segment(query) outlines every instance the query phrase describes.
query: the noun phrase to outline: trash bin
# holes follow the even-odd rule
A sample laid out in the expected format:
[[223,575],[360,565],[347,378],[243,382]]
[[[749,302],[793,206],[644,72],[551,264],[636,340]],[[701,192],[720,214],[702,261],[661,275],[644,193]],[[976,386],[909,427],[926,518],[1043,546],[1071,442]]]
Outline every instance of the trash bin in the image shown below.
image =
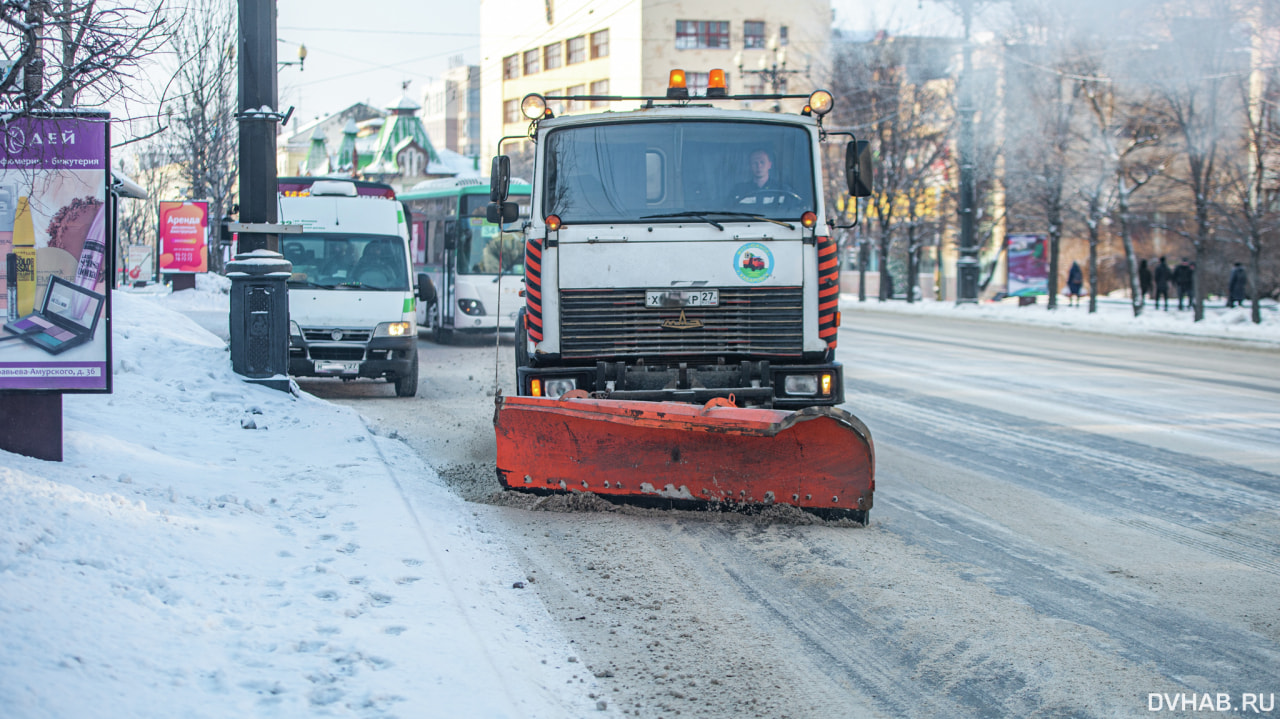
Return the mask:
[[287,281],[293,266],[279,253],[263,249],[238,254],[226,267],[227,275],[232,282],[229,323],[230,345],[233,371],[251,381],[283,391],[291,391],[291,382],[288,377],[288,360],[289,338]]

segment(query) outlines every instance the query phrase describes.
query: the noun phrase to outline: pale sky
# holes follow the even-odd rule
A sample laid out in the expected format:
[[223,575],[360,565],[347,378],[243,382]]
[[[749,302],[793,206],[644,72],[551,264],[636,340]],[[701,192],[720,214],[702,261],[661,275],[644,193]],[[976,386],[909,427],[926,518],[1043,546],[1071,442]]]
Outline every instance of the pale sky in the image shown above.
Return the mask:
[[[299,44],[305,44],[308,52],[303,71],[295,65],[280,68],[280,108],[295,107],[295,117],[303,123],[338,111],[359,101],[383,107],[400,96],[402,82],[409,81],[408,95],[420,104],[428,80],[441,76],[449,66],[450,58],[461,55],[465,64],[480,63],[480,15],[478,3],[464,1],[425,3],[420,0],[375,0],[377,12],[350,13],[354,5],[348,0],[278,0],[278,60],[295,61]],[[907,34],[944,32],[952,16],[930,0],[831,0],[838,27],[851,30],[888,27]]]

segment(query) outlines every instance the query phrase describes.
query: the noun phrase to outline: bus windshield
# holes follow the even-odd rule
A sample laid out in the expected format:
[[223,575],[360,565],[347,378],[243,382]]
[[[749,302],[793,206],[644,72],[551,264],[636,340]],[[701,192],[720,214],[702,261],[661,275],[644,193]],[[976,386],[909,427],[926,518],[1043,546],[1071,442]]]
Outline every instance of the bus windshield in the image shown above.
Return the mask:
[[544,215],[556,214],[565,224],[591,222],[687,221],[691,217],[708,217],[713,220],[755,215],[775,220],[796,220],[805,211],[816,210],[812,138],[805,127],[779,123],[684,120],[680,121],[618,122],[558,129],[548,135],[545,154],[546,192],[542,198]]
[[290,236],[282,242],[285,258],[293,264],[289,285],[294,287],[347,288],[371,290],[392,290],[403,291],[409,289],[403,238],[393,236],[344,234],[340,233],[304,233]]
[[457,246],[457,273],[463,274],[523,274],[523,242],[520,230],[522,222],[530,216],[530,195],[510,195],[507,201],[517,203],[520,208],[520,218],[515,222],[500,226],[485,221],[486,208],[489,203],[489,195],[466,195],[463,199],[463,214],[459,222],[460,231]]

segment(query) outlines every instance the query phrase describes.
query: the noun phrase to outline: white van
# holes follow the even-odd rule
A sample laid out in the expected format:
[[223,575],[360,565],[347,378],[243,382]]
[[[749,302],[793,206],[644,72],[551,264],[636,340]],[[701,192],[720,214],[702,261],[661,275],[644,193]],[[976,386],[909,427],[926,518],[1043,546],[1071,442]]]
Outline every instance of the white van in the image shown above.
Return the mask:
[[282,254],[294,265],[288,282],[290,327],[289,375],[315,377],[386,379],[394,383],[397,397],[415,396],[418,383],[417,327],[415,317],[418,298],[412,280],[406,217],[403,205],[395,199],[359,195],[354,181],[315,180],[305,196],[279,196],[279,222],[303,226],[302,233],[281,234]]

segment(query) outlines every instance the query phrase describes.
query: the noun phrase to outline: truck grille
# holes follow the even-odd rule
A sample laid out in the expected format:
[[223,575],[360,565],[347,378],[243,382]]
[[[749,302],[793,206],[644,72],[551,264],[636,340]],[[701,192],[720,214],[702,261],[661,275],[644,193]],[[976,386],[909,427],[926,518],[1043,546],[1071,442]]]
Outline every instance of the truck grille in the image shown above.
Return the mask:
[[561,354],[564,359],[598,359],[636,356],[677,358],[713,355],[747,355],[759,357],[794,357],[802,354],[803,290],[798,287],[781,288],[722,288],[717,307],[685,307],[684,314],[686,322],[701,321],[701,327],[683,329],[663,327],[664,321],[680,321],[681,309],[645,309],[645,289],[560,290]]
[[337,331],[343,333],[340,341],[347,342],[368,343],[372,332],[366,328],[336,328],[328,327],[324,328],[310,327],[302,328],[304,336],[307,342],[333,342],[333,332]]

